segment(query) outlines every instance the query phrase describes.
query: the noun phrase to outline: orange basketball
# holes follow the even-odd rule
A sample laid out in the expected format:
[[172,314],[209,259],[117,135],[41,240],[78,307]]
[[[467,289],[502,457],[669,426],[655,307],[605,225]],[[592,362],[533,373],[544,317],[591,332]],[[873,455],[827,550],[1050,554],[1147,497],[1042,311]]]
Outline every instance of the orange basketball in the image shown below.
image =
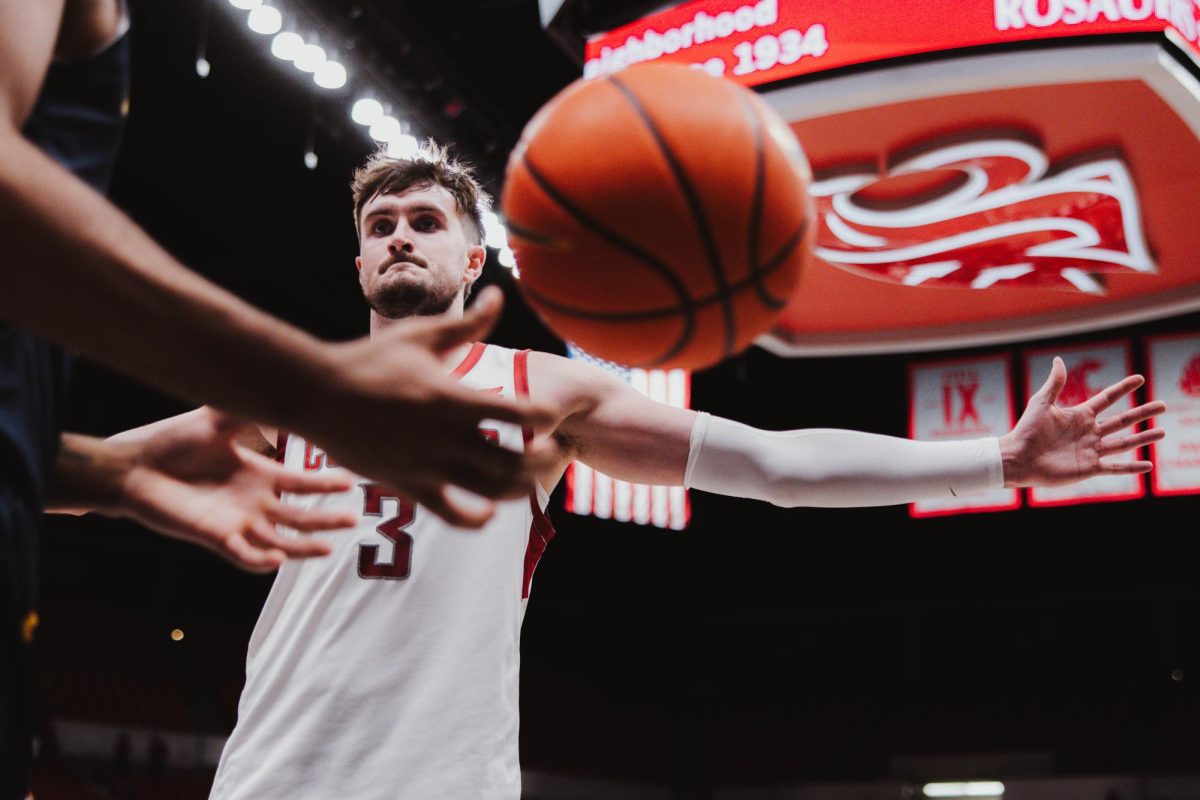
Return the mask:
[[633,366],[701,368],[740,351],[771,325],[788,300],[811,248],[812,213],[808,190],[810,171],[799,144],[782,119],[750,90],[683,65],[639,65],[610,76],[577,81],[553,98],[527,125],[509,161],[502,204],[525,298],[556,333],[598,357]]

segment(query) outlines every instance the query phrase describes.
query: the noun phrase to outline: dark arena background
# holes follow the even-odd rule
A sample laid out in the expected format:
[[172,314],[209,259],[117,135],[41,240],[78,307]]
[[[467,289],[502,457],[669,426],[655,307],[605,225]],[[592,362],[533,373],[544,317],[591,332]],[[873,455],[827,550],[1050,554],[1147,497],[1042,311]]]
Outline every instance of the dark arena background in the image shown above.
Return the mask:
[[[558,534],[538,567],[522,638],[521,750],[527,798],[705,799],[978,797],[1161,800],[1200,797],[1200,591],[1194,554],[1200,506],[1196,494],[1161,492],[1145,477],[1132,500],[1047,505],[1020,498],[1004,512],[920,515],[905,507],[854,510],[784,509],[693,492],[685,531],[567,513],[563,486],[550,501]],[[115,201],[181,261],[249,301],[324,338],[346,339],[367,333],[367,312],[356,283],[348,176],[376,144],[349,113],[359,95],[383,99],[412,134],[454,143],[498,196],[508,155],[531,114],[583,71],[585,39],[673,8],[646,2],[271,0],[289,26],[346,65],[348,83],[329,90],[270,53],[271,39],[247,28],[247,11],[222,0],[134,0],[134,87],[128,129],[112,192]],[[917,288],[914,295],[985,298],[955,305],[964,319],[899,318],[846,333],[829,317],[807,332],[802,300],[766,344],[691,377],[691,406],[767,429],[831,427],[910,435],[910,371],[928,362],[1001,357],[1020,410],[1024,356],[1036,351],[1039,384],[1054,350],[1123,342],[1134,370],[1148,369],[1149,343],[1165,336],[1200,336],[1198,230],[1196,14],[1192,3],[1099,3],[1098,32],[1070,23],[1062,2],[982,3],[987,23],[1049,38],[1002,41],[998,34],[893,51],[863,47],[836,68],[777,77],[755,84],[795,128],[817,168],[845,163],[829,144],[832,117],[879,111],[853,135],[895,153],[970,127],[930,111],[938,128],[897,140],[882,107],[831,105],[823,80],[878,88],[914,105],[970,88],[921,92],[921,81],[954,58],[985,76],[1014,75],[1004,58],[1048,66],[1055,46],[1085,54],[1139,46],[1183,89],[1161,92],[1178,114],[1173,122],[1095,131],[1083,149],[1120,151],[1144,200],[1140,212],[1157,275],[1110,275],[1105,285],[1116,310],[1090,298],[1030,308],[1061,288]],[[133,524],[94,517],[50,519],[42,542],[37,798],[206,798],[222,743],[234,724],[248,638],[272,578],[244,574],[196,547],[151,535]],[[185,410],[179,402],[84,362],[71,389],[70,428],[103,436]],[[565,346],[530,313],[493,247],[482,282],[501,286],[509,303],[493,342],[565,353]],[[840,19],[893,6],[953,29],[957,4],[777,2],[778,17],[831,18],[827,34],[832,57]],[[1074,153],[1064,131],[1038,128],[1015,106],[988,110],[980,124],[1039,141],[1054,164]],[[863,284],[862,320],[892,286],[817,262],[811,271]],[[1114,56],[1097,60],[1095,80],[1163,82]],[[1175,21],[1135,20],[1104,17],[1108,6],[1118,12],[1162,7]],[[684,3],[687,19],[741,3]],[[880,25],[880,42],[922,38]],[[1087,116],[1083,124],[1121,111],[1116,102]],[[977,91],[1019,91],[986,78]],[[875,69],[911,71],[891,85]],[[1166,288],[1145,301],[1129,285]],[[763,70],[765,48],[742,51]]]

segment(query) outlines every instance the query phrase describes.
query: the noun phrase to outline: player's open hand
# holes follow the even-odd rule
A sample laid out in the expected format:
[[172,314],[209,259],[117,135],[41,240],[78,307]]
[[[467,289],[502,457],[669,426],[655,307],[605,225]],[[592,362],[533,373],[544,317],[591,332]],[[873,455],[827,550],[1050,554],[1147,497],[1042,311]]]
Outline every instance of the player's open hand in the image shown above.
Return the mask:
[[356,519],[352,513],[321,509],[303,509],[281,503],[279,492],[306,494],[345,491],[351,487],[350,475],[340,470],[311,473],[288,472],[277,463],[235,443],[235,437],[247,426],[207,407],[182,416],[159,428],[139,445],[123,484],[118,511],[157,531],[204,546],[246,570],[269,571],[278,568],[286,558],[301,558],[325,555],[331,550],[328,542],[306,536],[288,537],[276,531],[277,524],[306,532],[352,527]]
[[1098,420],[1101,414],[1145,383],[1141,375],[1132,375],[1108,387],[1079,405],[1065,408],[1055,405],[1068,376],[1062,359],[1055,357],[1048,380],[1031,399],[1014,429],[1000,439],[1005,487],[1058,486],[1105,474],[1135,474],[1149,471],[1153,465],[1147,461],[1120,461],[1113,457],[1164,438],[1163,429],[1134,431],[1138,424],[1163,412],[1167,406],[1159,400]]
[[528,401],[508,399],[463,387],[446,374],[445,359],[463,345],[484,338],[498,319],[502,303],[500,291],[489,286],[461,319],[421,317],[402,320],[383,336],[337,345],[335,381],[322,389],[334,393],[326,402],[305,404],[317,411],[298,432],[320,444],[339,464],[388,486],[399,495],[415,500],[453,524],[477,528],[490,518],[495,508],[488,498],[513,498],[528,493],[536,476],[557,458],[547,443],[520,453],[486,442],[479,429],[489,419],[543,430],[554,417],[550,411]]

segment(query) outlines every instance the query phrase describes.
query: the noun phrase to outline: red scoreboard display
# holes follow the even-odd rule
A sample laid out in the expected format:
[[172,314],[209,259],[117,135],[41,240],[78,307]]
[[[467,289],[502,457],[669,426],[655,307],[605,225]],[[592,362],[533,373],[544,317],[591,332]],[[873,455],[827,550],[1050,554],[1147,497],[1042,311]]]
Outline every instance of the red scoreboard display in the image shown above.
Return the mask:
[[818,222],[815,263],[802,278],[779,324],[760,344],[784,355],[904,352],[1008,342],[1086,331],[1200,309],[1200,120],[1200,0],[963,0],[946,3],[730,1],[683,3],[588,40],[584,76],[602,76],[642,61],[678,61],[752,86],[789,121],[812,162]]

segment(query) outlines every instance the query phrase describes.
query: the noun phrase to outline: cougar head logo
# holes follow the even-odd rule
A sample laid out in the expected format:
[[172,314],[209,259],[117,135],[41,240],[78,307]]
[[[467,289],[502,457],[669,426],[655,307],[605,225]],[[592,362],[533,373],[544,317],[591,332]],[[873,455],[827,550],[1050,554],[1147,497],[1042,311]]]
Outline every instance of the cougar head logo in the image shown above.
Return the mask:
[[1057,406],[1068,407],[1080,404],[1087,401],[1099,391],[1090,387],[1089,378],[1092,373],[1102,369],[1103,364],[1093,359],[1086,358],[1070,368],[1066,381],[1057,401]]
[[1194,356],[1187,364],[1184,368],[1181,376],[1179,385],[1182,393],[1190,397],[1200,398],[1200,356]]
[[[911,286],[950,286],[983,289],[994,286],[1031,286],[1103,294],[1103,273],[1156,273],[1144,239],[1135,188],[1125,164],[1116,157],[1099,158],[1052,172],[1044,151],[1020,139],[996,137],[940,147],[895,165],[885,176],[865,173],[842,175],[812,184],[819,220],[816,254],[829,263],[860,275]],[[865,202],[859,191],[890,178],[936,171],[958,172],[958,183],[937,197],[881,207]]]

